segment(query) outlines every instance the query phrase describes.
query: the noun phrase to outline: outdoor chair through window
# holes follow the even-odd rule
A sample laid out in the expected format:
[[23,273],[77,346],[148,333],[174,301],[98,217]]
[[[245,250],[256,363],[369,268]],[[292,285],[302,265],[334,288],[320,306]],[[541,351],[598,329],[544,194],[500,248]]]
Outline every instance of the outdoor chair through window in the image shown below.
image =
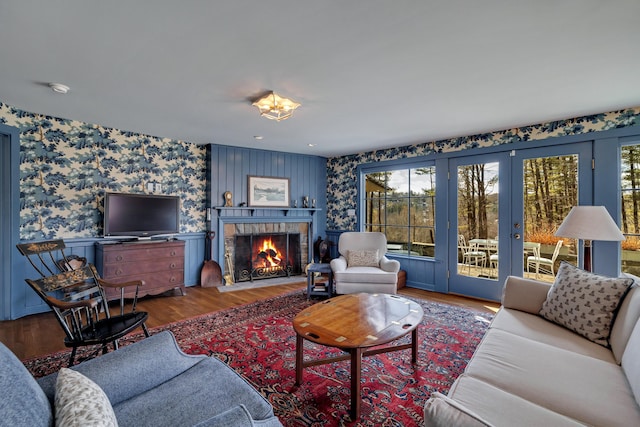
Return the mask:
[[[37,279],[26,279],[27,284],[42,298],[53,311],[65,334],[64,345],[72,348],[68,366],[73,366],[78,347],[89,346],[94,347],[84,359],[97,355],[100,351],[106,353],[110,344],[117,350],[119,339],[141,326],[145,336],[149,336],[145,323],[149,313],[136,310],[138,287],[143,284],[140,280],[117,284],[107,282],[99,278],[96,268],[81,258],[65,255],[65,245],[62,239],[16,245],[18,250],[25,256],[41,277]],[[104,290],[105,287],[120,288],[119,304],[120,310],[118,314],[111,315]],[[130,303],[125,303],[124,289],[130,286],[136,286],[135,296]]]
[[535,274],[536,280],[539,276],[540,271],[541,272],[555,276],[555,263],[558,256],[563,243],[561,239],[557,243],[551,258],[540,257],[539,247],[534,249],[534,256],[527,256],[527,268],[528,272],[532,266],[535,270]]
[[468,272],[471,273],[471,266],[480,267],[481,271],[486,267],[487,256],[486,252],[479,249],[477,244],[468,244],[464,236],[465,235],[458,235],[458,247],[462,254],[462,263],[468,266]]

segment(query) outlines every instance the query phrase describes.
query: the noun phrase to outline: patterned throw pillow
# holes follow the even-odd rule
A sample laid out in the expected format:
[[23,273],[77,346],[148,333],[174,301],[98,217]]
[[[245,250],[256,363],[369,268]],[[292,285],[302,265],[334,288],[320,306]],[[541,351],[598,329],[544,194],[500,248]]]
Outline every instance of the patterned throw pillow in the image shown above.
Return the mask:
[[109,400],[102,389],[94,382],[85,376],[71,369],[63,368],[59,371],[56,383],[55,402],[55,418],[56,426],[69,426],[73,427],[94,426],[117,427],[117,420]]
[[365,251],[367,250],[359,251],[349,250],[348,252],[347,263],[349,267],[362,266],[371,266],[378,267],[379,265],[378,250],[372,251]]
[[629,278],[611,278],[594,274],[580,269],[566,262],[562,262],[557,274],[554,285],[550,289],[546,300],[543,304],[539,314],[548,320],[563,326],[598,344],[607,347],[612,323],[622,298],[634,281]]

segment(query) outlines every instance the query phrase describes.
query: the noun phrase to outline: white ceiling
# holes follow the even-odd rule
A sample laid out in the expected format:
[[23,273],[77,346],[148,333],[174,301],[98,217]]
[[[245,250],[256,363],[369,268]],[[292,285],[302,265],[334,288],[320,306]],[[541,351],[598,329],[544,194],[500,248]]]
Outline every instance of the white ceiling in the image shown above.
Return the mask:
[[[22,110],[202,144],[210,143],[327,156],[335,156],[516,127],[640,105],[640,0],[330,0],[310,1],[276,0],[195,1],[155,0],[5,0],[0,5],[0,101]],[[278,123],[261,117],[248,99],[269,89],[303,104],[291,118]],[[56,81],[72,87],[67,95],[54,94],[45,84]]]

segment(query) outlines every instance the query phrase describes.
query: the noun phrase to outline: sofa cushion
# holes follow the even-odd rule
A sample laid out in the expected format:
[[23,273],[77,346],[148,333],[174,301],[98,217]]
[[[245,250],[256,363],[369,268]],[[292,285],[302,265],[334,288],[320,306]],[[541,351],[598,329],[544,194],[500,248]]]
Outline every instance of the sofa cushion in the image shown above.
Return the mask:
[[359,266],[364,267],[379,267],[379,260],[378,249],[374,250],[348,250],[347,257],[347,261],[348,267],[355,267]]
[[424,411],[425,427],[448,427],[452,426],[463,427],[486,427],[491,425],[459,403],[454,400],[450,399],[446,396],[436,392],[431,394],[430,398],[425,405]]
[[627,347],[622,357],[622,368],[624,371],[631,388],[634,394],[636,402],[640,405],[640,322],[638,322],[635,327],[629,339]]
[[485,382],[463,374],[455,382],[449,392],[449,397],[475,413],[487,422],[497,426],[535,427],[544,426],[562,427],[581,426],[585,425],[570,418],[528,401],[520,397],[495,387]]
[[56,383],[55,408],[55,414],[56,426],[74,427],[95,426],[114,427],[118,425],[113,409],[107,397],[100,387],[88,378],[77,372],[63,367],[59,372]]
[[268,401],[230,367],[214,357],[208,357],[181,374],[161,385],[121,403],[113,406],[120,426],[145,426],[156,427],[162,425],[194,425],[214,417],[241,403],[245,405],[253,420],[278,420],[274,416],[272,408]]
[[[502,330],[491,328],[485,335],[465,371],[466,374],[552,411],[591,425],[621,426],[640,425],[640,408],[636,403],[621,367],[614,363],[607,362],[518,336]],[[481,416],[485,414],[462,402]]]
[[[71,368],[86,376],[96,383],[107,395],[114,406],[119,403],[159,385],[177,376],[202,360],[206,359],[206,356],[187,355],[180,350],[171,332],[163,331],[130,345],[121,347],[117,350],[74,366]],[[40,385],[52,401],[57,373],[38,379]]]
[[611,278],[584,271],[566,262],[562,262],[553,285],[540,311],[540,315],[549,320],[565,327],[600,345],[607,346],[614,317],[622,298],[634,281],[628,278]]
[[0,343],[0,388],[1,392],[0,405],[0,424],[14,426],[48,426],[53,425],[53,410],[47,397],[34,378],[20,361],[4,344]]
[[490,327],[503,330],[525,338],[544,343],[612,363],[617,363],[614,358],[611,350],[586,339],[580,335],[564,327],[549,321],[539,316],[526,313],[518,310],[502,308],[496,314]]

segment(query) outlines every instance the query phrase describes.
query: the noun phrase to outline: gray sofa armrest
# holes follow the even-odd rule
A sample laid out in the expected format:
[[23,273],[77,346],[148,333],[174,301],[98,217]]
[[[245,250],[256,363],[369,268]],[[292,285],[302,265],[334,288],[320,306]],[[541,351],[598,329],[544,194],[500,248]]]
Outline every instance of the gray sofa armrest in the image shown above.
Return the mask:
[[[178,346],[172,333],[168,331],[164,331],[143,340],[82,363],[71,368],[91,379],[101,387],[113,405],[117,404],[145,392],[181,374],[205,358],[207,356],[193,356],[183,353]],[[48,376],[38,379],[38,382],[52,402],[54,397],[57,372]]]
[[393,260],[389,259],[385,256],[383,256],[380,260],[380,268],[385,271],[390,272],[396,273],[399,272],[400,268],[400,262],[396,260]]
[[336,258],[330,261],[330,265],[332,270],[335,274],[335,272],[345,271],[347,267],[347,262],[346,257],[345,259],[343,255],[338,258]]
[[502,306],[506,308],[514,309],[533,314],[538,314],[543,304],[547,297],[548,292],[552,284],[542,282],[535,280],[522,278],[514,276],[508,276],[503,289],[502,302]]

